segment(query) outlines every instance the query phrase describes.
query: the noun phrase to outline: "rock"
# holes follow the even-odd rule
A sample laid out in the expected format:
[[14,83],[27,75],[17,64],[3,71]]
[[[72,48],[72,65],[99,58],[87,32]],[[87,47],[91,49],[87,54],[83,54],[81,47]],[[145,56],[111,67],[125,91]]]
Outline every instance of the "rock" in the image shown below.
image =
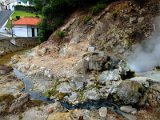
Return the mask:
[[3,102],[0,102],[0,114],[4,112],[5,112],[5,111],[7,108],[7,104],[4,100]]
[[85,54],[83,57],[83,66],[86,71],[89,70],[94,70],[99,71],[103,69],[103,66],[106,61],[106,57],[102,56],[104,57],[98,55],[98,53],[88,53],[90,54]]
[[58,113],[54,113],[49,115],[47,120],[72,120],[71,113],[72,112],[56,112]]
[[20,59],[20,56],[18,55],[14,55],[11,59],[12,64],[16,64]]
[[135,75],[133,71],[131,71],[129,66],[126,61],[122,60],[121,59],[118,63],[117,68],[119,71],[122,79],[128,79],[134,77],[134,75]]
[[10,67],[8,67],[4,65],[0,65],[0,75],[4,75],[12,71],[13,69]]
[[146,80],[150,79],[146,77],[134,77],[129,80],[134,81],[135,81],[143,85],[148,88],[149,86],[149,82]]
[[150,86],[152,87],[151,88],[154,90],[159,92],[160,94],[160,84],[154,84]]
[[140,23],[144,21],[144,17],[140,17],[139,19],[138,17],[138,23]]
[[105,118],[107,114],[107,108],[105,107],[101,107],[99,110],[99,114],[100,116]]
[[79,38],[83,35],[81,34],[76,34],[78,33],[74,34],[72,38],[70,43],[73,44],[75,44],[76,42],[76,44],[80,42],[81,39]]
[[30,70],[33,70],[37,68],[38,67],[34,64],[32,64],[31,63]]
[[71,85],[70,87],[69,83],[65,82],[63,83],[62,83],[59,85],[58,85],[56,90],[60,92],[61,93],[71,93]]
[[4,55],[5,52],[0,50],[0,56]]
[[47,111],[48,113],[57,112],[64,112],[68,110],[62,106],[60,102],[56,101],[55,103],[51,104],[49,104],[48,108],[47,106]]
[[91,46],[88,47],[88,52],[94,52],[95,51],[95,47]]
[[19,109],[26,103],[29,101],[29,95],[28,94],[24,94],[22,95],[18,98],[14,100],[14,101],[11,105],[10,110],[9,108],[9,112],[13,112],[14,110]]
[[51,70],[46,69],[45,71],[44,69],[44,76],[48,77],[49,78],[53,78],[53,74],[52,74]]
[[132,107],[133,106],[122,106],[121,105],[120,110],[124,112],[129,113],[135,114],[137,111],[137,109]]
[[126,81],[122,81],[117,87],[115,93],[115,99],[119,99],[115,101],[121,101],[125,104],[138,104],[138,103],[142,97],[143,95],[143,91],[144,93],[145,89],[142,85],[135,81],[131,81],[127,80]]
[[86,92],[84,94],[85,99],[90,100],[99,100],[100,98],[100,97],[99,93],[98,93],[96,88],[92,88],[94,89],[89,90]]
[[66,47],[62,48],[60,50],[60,56],[64,56],[62,57],[66,56],[67,52]]
[[72,103],[73,102],[77,100],[77,96],[78,96],[76,92],[72,92],[68,99],[68,101]]
[[79,90],[83,88],[84,87],[84,83],[82,79],[84,78],[81,77],[77,77],[71,80],[71,84],[75,84],[74,85],[77,91],[78,90]]
[[40,56],[44,56],[46,53],[48,49],[49,48],[41,48],[43,49],[38,49],[37,51],[37,55]]
[[47,111],[50,115],[53,111],[53,109],[52,108],[48,108]]
[[137,21],[137,17],[130,17],[130,18],[129,22],[132,23],[136,23]]
[[103,84],[107,82],[107,81],[116,80],[120,80],[121,78],[119,71],[120,70],[114,69],[116,70],[106,71],[102,72],[99,76],[98,78],[99,82]]

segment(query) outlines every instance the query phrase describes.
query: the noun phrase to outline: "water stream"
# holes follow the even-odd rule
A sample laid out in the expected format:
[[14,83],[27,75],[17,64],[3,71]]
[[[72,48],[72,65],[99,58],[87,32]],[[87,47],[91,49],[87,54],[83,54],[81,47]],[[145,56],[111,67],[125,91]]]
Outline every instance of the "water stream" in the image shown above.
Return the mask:
[[41,101],[49,103],[53,103],[54,101],[50,99],[45,96],[40,92],[34,91],[32,91],[33,85],[33,83],[28,79],[30,78],[28,78],[21,72],[16,69],[14,69],[14,73],[17,77],[19,79],[22,81],[23,81],[25,87],[24,88],[22,92],[29,94],[32,99]]
[[[102,100],[94,101],[87,101],[83,103],[79,103],[75,105],[72,105],[66,102],[62,101],[60,101],[60,102],[63,107],[69,109],[67,110],[80,109],[98,109],[105,106],[106,107],[113,112],[114,112],[120,115],[129,120],[135,120],[135,116],[125,113],[121,111],[120,111],[118,106],[110,102],[105,99],[100,99]],[[43,95],[43,93],[35,91],[32,91],[33,85],[33,84],[29,78],[28,78],[21,72],[16,69],[14,69],[14,72],[17,77],[18,78],[23,81],[25,87],[24,88],[22,91],[23,92],[29,94],[30,96],[33,100],[37,100],[48,103],[54,103],[54,100],[50,99]]]

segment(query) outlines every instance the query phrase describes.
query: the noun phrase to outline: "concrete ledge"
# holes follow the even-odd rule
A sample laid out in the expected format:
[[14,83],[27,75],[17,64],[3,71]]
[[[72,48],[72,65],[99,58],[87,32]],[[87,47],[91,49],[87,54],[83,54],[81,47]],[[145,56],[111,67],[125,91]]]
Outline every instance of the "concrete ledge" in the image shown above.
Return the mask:
[[14,52],[25,48],[34,46],[38,44],[38,40],[37,42],[36,38],[29,38],[23,37],[19,37],[13,38],[9,37],[7,38],[1,38],[0,41],[0,55],[3,55],[9,52]]

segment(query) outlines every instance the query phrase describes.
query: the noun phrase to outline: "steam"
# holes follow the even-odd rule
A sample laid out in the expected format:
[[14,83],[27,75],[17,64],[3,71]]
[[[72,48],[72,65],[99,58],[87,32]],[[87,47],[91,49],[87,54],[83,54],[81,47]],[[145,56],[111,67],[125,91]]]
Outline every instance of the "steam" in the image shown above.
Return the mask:
[[160,66],[160,17],[157,17],[155,21],[155,29],[150,37],[151,38],[146,39],[143,43],[136,48],[133,55],[129,56],[128,61],[131,68],[133,70],[137,72],[142,72],[152,70],[154,67],[159,66]]

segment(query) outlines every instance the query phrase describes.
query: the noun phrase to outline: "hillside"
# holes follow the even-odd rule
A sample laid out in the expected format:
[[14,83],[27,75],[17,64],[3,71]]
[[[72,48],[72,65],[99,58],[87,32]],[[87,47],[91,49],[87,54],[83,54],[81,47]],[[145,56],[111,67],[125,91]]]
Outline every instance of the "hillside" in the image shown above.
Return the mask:
[[[25,73],[24,65],[28,63],[28,64],[33,63],[38,71],[40,67],[44,67],[50,69],[55,77],[60,76],[58,77],[63,77],[67,76],[71,77],[75,72],[76,66],[79,67],[82,61],[82,56],[89,52],[97,52],[103,55],[109,55],[125,59],[124,58],[124,55],[131,51],[135,44],[141,43],[144,39],[150,36],[152,31],[153,31],[153,27],[152,23],[154,18],[157,14],[155,1],[147,3],[141,8],[132,4],[128,1],[119,1],[111,4],[107,6],[105,10],[97,16],[93,16],[91,20],[86,22],[84,20],[85,17],[90,15],[86,13],[78,11],[73,14],[67,19],[65,24],[51,35],[48,41],[45,42],[33,49],[33,52],[27,56],[21,58],[22,63],[18,62],[17,66],[23,65],[22,69]],[[65,32],[65,38],[60,38],[57,34],[59,32]],[[28,57],[30,59],[28,62]]]

